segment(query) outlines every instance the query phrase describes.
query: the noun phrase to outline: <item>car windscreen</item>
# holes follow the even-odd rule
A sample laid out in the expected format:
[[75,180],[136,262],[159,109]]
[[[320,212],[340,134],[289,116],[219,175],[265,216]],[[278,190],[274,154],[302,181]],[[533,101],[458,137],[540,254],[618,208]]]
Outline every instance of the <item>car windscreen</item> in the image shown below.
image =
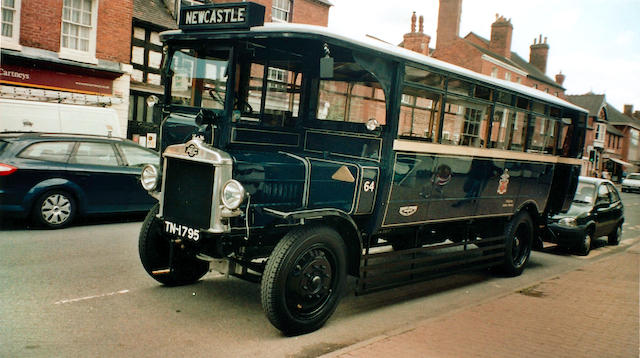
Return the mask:
[[8,142],[3,140],[0,140],[0,153],[2,153],[7,146],[8,144]]
[[591,204],[595,197],[595,185],[591,183],[579,182],[577,187],[573,201],[579,203]]
[[[628,176],[627,179],[634,180],[640,180],[640,175],[634,174],[632,174]],[[1,143],[0,146],[1,148]]]

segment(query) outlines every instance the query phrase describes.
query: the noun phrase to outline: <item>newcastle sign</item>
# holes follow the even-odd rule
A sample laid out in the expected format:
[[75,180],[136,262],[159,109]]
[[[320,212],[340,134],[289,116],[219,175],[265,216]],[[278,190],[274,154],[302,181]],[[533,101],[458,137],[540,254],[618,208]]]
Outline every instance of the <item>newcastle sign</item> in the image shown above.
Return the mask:
[[264,24],[265,7],[259,4],[248,2],[240,3],[212,4],[197,6],[186,6],[181,8],[179,27],[184,30],[203,30],[226,29],[247,29],[253,26],[260,26]]

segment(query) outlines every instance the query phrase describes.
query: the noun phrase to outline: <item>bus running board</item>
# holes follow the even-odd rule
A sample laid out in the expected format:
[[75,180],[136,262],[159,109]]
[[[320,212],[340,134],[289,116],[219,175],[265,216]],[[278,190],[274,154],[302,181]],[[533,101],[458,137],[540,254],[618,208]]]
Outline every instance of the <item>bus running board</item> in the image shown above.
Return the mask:
[[503,236],[453,243],[448,242],[404,250],[370,253],[368,248],[361,259],[360,270],[356,288],[356,295],[360,295],[399,286],[449,275],[466,271],[476,270],[498,265],[503,261],[505,242]]

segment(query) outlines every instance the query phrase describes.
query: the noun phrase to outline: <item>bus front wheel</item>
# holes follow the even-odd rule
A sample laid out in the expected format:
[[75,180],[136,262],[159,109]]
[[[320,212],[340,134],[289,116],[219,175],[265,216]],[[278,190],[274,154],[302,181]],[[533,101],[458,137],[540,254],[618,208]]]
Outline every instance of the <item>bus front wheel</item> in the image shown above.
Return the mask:
[[147,273],[158,282],[168,286],[179,286],[194,283],[204,276],[209,271],[209,263],[195,258],[185,257],[174,251],[174,257],[170,258],[171,252],[170,245],[173,245],[168,237],[164,235],[161,229],[161,221],[157,217],[160,205],[156,204],[147,215],[142,226],[139,237],[139,255],[143,266]]
[[269,257],[261,282],[261,296],[263,309],[271,323],[287,335],[300,334],[313,331],[321,327],[334,312],[343,293],[346,280],[346,247],[340,235],[334,230],[326,226],[315,226],[299,227],[286,234],[278,243]]

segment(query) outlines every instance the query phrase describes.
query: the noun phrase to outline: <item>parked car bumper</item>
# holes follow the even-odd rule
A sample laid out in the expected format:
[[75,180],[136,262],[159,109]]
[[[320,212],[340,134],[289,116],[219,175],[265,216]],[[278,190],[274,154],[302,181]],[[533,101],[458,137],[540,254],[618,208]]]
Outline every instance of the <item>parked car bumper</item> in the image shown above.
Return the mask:
[[580,226],[570,227],[565,225],[561,225],[556,223],[553,223],[548,225],[548,226],[552,233],[548,235],[545,235],[544,241],[556,243],[563,246],[573,246],[578,244],[582,241],[585,236],[586,230],[586,226]]

